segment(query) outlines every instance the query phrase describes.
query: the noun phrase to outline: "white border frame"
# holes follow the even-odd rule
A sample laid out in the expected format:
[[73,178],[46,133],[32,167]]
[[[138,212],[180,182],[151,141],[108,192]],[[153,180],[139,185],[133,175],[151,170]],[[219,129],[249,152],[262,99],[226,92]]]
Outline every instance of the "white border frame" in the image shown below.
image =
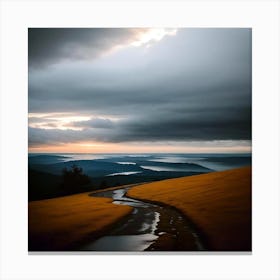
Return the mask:
[[[280,279],[279,262],[279,221],[279,196],[279,81],[279,1],[191,1],[115,2],[105,1],[101,2],[87,1],[7,1],[1,2],[1,169],[1,189],[0,198],[1,238],[0,279],[119,279],[123,280],[142,279],[193,279],[267,279]],[[27,27],[108,27],[122,27],[161,26],[170,27],[253,27],[253,255],[140,255],[28,255],[27,248]]]

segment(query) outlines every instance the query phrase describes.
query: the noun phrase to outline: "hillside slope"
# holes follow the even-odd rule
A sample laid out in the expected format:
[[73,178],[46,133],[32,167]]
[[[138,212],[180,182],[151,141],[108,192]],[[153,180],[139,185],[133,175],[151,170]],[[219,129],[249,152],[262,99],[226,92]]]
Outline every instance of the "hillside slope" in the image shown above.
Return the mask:
[[128,191],[128,196],[162,203],[175,207],[181,211],[196,224],[201,231],[210,250],[221,251],[251,251],[251,167],[245,167],[221,172],[216,172],[200,175],[167,180],[156,182],[134,187]]
[[79,242],[88,237],[92,238],[92,236],[97,237],[102,234],[123,217],[132,211],[131,207],[124,205],[120,205],[112,204],[112,199],[108,198],[97,198],[89,196],[89,193],[83,193],[74,195],[31,202],[28,205],[28,223],[29,251],[53,251],[68,250],[69,247],[73,248],[74,244]]

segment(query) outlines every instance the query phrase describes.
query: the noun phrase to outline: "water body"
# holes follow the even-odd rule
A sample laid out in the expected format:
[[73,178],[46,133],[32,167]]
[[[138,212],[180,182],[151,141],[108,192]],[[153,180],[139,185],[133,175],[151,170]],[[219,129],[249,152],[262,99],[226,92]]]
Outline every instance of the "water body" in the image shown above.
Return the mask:
[[172,166],[170,167],[154,166],[150,166],[144,165],[146,166],[140,166],[141,168],[150,170],[155,171],[182,171],[180,172],[187,171],[185,172],[189,171],[193,171],[187,168],[183,168],[173,167]]
[[133,171],[129,172],[125,172],[113,173],[105,176],[110,176],[125,175],[131,175],[135,174],[142,173],[142,171]]
[[204,160],[204,158],[194,157],[186,157],[180,156],[182,157],[176,156],[178,157],[172,156],[164,155],[166,156],[161,157],[157,157],[153,159],[147,160],[151,162],[175,163],[196,163],[201,160]]
[[[59,163],[64,163],[70,161],[80,161],[76,164],[83,165],[83,161],[87,161],[92,160],[92,166],[87,165],[86,167],[82,166],[85,172],[90,167],[95,170],[98,163],[106,162],[108,168],[110,163],[115,166],[122,165],[122,168],[128,170],[121,170],[124,172],[135,171],[139,171],[139,166],[154,171],[189,171],[188,167],[183,168],[178,166],[178,163],[185,164],[195,164],[216,171],[220,171],[245,166],[251,164],[251,154],[69,154],[35,154],[29,153],[29,164],[33,166],[37,164],[44,165]],[[110,173],[116,173],[121,171],[116,170],[115,172],[110,167]],[[134,165],[135,170],[131,170]],[[161,164],[165,163],[165,165]]]
[[130,165],[136,165],[136,163],[134,162],[115,162],[119,164]]
[[[92,196],[101,197],[108,197],[114,199],[113,203],[132,206],[133,210],[126,218],[126,220],[119,224],[107,235],[85,245],[80,248],[80,250],[91,251],[136,251],[153,250],[152,246],[159,237],[160,236],[167,233],[175,239],[177,235],[187,233],[192,237],[190,241],[195,250],[203,250],[203,246],[197,234],[185,220],[185,218],[177,211],[172,209],[167,211],[164,207],[134,199],[124,196],[129,188],[123,188],[117,190],[100,192],[92,194]],[[161,216],[168,220],[163,233],[159,227],[161,220]]]

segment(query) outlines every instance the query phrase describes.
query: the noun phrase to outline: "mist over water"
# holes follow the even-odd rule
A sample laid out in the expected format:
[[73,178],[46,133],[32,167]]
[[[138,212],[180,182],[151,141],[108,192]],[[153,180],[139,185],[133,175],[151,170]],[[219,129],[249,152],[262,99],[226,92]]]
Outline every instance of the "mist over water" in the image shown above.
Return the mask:
[[29,200],[34,200],[51,198],[63,195],[71,194],[70,190],[61,188],[64,179],[63,175],[65,170],[72,170],[74,166],[78,167],[88,179],[88,184],[84,186],[75,188],[75,192],[83,192],[111,187],[147,182],[151,182],[169,179],[202,174],[212,172],[232,169],[251,165],[251,154],[145,154],[90,154],[58,153],[56,154],[29,154],[28,163]]
[[[144,169],[154,171],[177,171],[179,172],[191,170],[190,165],[194,165],[214,171],[220,171],[245,166],[251,164],[251,154],[151,154],[95,154],[87,153],[89,154],[75,153],[55,153],[53,154],[29,154],[29,161],[32,162],[40,157],[40,164],[45,164],[59,162],[88,161],[92,161],[96,163],[101,162],[107,162],[116,164],[127,167],[139,166]],[[117,175],[130,175],[140,173],[139,170],[126,170],[122,172],[112,172],[108,175],[112,176]]]

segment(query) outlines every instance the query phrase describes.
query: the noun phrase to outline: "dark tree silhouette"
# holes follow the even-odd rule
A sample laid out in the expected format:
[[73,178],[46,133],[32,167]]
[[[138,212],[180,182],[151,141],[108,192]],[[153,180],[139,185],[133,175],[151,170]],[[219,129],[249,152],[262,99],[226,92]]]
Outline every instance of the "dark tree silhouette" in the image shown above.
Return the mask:
[[79,167],[76,165],[72,165],[70,169],[66,168],[65,167],[62,171],[63,175],[63,182],[62,184],[64,191],[69,192],[78,192],[82,191],[82,188],[81,187],[86,185],[90,183],[90,180],[88,176],[84,174],[83,173],[83,169]]
[[106,180],[103,180],[100,184],[100,189],[106,188],[107,187],[107,183]]

